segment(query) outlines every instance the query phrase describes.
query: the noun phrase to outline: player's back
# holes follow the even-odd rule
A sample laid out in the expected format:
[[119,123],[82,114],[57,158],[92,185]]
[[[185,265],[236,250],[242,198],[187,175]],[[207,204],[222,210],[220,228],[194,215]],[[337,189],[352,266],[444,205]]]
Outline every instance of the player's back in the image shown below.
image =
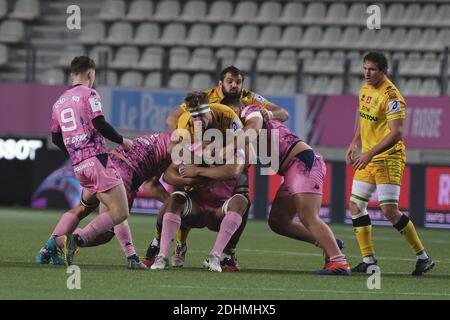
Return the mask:
[[101,102],[98,93],[94,90],[82,85],[75,85],[64,92],[54,105],[52,111],[52,132],[61,132],[63,137],[64,143],[74,166],[84,160],[94,156],[108,152],[105,139],[93,126],[92,121],[95,118],[102,115]]
[[[279,149],[275,150],[279,156],[280,164],[285,159],[297,142],[302,140],[295,134],[285,125],[279,120],[272,119],[268,121],[263,122],[263,129],[266,129],[268,135],[267,140],[269,147],[270,145],[272,137],[277,131],[278,138],[274,137],[279,143]],[[243,123],[244,122],[251,118],[254,113],[260,114],[260,108],[256,105],[252,105],[244,108],[240,113],[240,117]],[[268,149],[268,153],[273,150]],[[264,132],[260,132],[260,134],[265,134]]]

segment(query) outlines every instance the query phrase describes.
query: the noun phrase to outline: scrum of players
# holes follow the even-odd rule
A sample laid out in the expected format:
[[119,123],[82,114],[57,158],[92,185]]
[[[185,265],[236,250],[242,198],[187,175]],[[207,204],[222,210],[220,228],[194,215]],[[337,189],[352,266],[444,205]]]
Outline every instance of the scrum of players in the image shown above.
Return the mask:
[[[321,275],[351,275],[351,269],[342,251],[343,243],[319,217],[325,168],[324,159],[282,123],[289,117],[285,110],[254,93],[243,89],[244,74],[234,66],[223,70],[217,85],[208,91],[188,93],[183,104],[168,117],[167,124],[172,131],[144,135],[132,141],[121,136],[103,117],[100,95],[92,88],[95,80],[95,63],[89,57],[81,56],[73,59],[71,64],[72,86],[61,95],[52,108],[52,141],[71,158],[75,174],[83,189],[79,205],[64,213],[34,260],[39,264],[72,265],[77,251],[81,254],[85,247],[101,245],[116,237],[126,257],[129,269],[158,270],[184,266],[187,252],[187,239],[191,228],[208,228],[218,234],[203,262],[204,268],[216,272],[241,270],[236,255],[236,248],[247,221],[250,205],[247,172],[252,157],[257,158],[254,146],[256,142],[268,144],[275,139],[279,144],[273,161],[273,170],[284,177],[273,204],[268,222],[271,229],[278,234],[315,245],[324,252],[325,265],[314,273]],[[136,252],[127,218],[137,191],[141,186],[162,203],[156,224],[155,236],[150,243],[145,259],[141,260]],[[210,129],[233,138],[221,141],[195,140],[196,132],[204,133]],[[78,227],[80,221],[99,207],[99,214],[83,228]],[[174,188],[169,194],[159,182],[161,178]],[[105,139],[115,142],[118,146],[108,151]],[[169,259],[171,248],[176,238],[176,246],[170,262]],[[268,135],[265,140],[259,138],[263,133]],[[292,219],[298,214],[299,220]]]

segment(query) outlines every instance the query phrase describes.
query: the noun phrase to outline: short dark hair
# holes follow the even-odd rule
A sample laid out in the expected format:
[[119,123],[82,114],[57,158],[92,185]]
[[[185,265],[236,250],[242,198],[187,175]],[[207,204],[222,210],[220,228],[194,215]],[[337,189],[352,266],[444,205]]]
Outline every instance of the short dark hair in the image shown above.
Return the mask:
[[376,63],[379,70],[384,71],[382,72],[387,73],[388,67],[388,62],[387,58],[383,53],[379,52],[369,52],[364,56],[363,61],[370,61]]
[[187,94],[185,98],[185,102],[188,110],[191,109],[195,108],[202,104],[207,104],[209,103],[209,99],[206,93],[204,92],[199,91],[195,91]]
[[71,73],[76,74],[84,73],[90,69],[95,69],[95,64],[93,60],[87,56],[77,56],[71,61],[70,70],[71,68]]
[[242,78],[242,81],[244,81],[244,74],[241,70],[234,66],[229,66],[227,67],[221,71],[220,76],[220,80],[223,81],[227,73],[231,73],[231,75],[235,76],[239,76],[239,74]]

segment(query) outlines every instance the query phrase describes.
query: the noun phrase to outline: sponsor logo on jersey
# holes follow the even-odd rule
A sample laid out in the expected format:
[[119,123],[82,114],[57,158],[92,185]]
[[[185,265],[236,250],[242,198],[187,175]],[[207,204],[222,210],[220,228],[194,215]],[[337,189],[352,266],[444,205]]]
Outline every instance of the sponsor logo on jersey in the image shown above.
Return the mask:
[[377,120],[378,122],[378,117],[374,116],[361,112],[360,113],[360,117],[367,120],[376,122]]
[[366,101],[366,103],[370,103],[372,98],[371,96],[367,96]]
[[399,100],[393,100],[388,103],[388,113],[389,115],[398,113],[402,111],[401,104]]

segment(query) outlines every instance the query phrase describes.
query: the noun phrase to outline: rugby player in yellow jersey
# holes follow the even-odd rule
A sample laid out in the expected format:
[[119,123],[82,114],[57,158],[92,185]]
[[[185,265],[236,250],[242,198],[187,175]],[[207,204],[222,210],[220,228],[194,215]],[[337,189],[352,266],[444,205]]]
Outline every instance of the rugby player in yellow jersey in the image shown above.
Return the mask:
[[[286,110],[272,103],[260,95],[243,89],[244,75],[242,71],[232,65],[222,70],[220,74],[220,80],[216,86],[204,92],[208,95],[209,103],[220,103],[225,97],[229,96],[240,95],[241,99],[246,106],[251,105],[258,105],[265,110],[261,112],[266,119],[277,119],[283,122],[288,119],[288,114]],[[174,110],[168,117],[166,122],[170,130],[175,130],[177,127],[179,117],[186,111],[186,104],[184,103]]]
[[[384,54],[376,52],[369,52],[363,59],[363,64],[365,83],[361,88],[359,94],[359,122],[353,139],[346,153],[346,162],[353,165],[356,170],[353,178],[352,193],[349,204],[355,234],[363,259],[361,263],[352,269],[353,272],[366,272],[369,266],[377,264],[372,239],[372,227],[370,218],[367,211],[367,204],[373,192],[377,191],[381,209],[384,215],[402,235],[408,243],[417,257],[416,265],[412,275],[421,275],[433,268],[435,263],[428,256],[411,220],[399,211],[398,204],[401,181],[405,165],[406,157],[405,146],[402,139],[403,121],[406,115],[406,106],[405,101],[397,88],[387,77],[388,62]],[[357,143],[361,140],[362,154],[356,155]]]

